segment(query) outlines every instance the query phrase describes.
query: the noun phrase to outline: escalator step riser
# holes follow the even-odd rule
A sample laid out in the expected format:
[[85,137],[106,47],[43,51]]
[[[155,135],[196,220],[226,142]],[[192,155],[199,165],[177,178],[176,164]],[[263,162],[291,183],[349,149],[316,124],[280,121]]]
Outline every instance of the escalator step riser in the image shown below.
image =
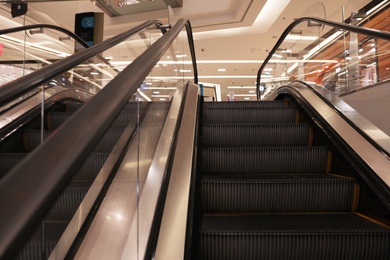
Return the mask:
[[314,146],[316,147],[303,147],[298,146],[294,147],[226,147],[222,148],[218,147],[204,147],[202,151],[202,172],[206,174],[214,174],[223,173],[227,174],[264,173],[325,173],[329,172],[329,163],[330,153],[326,147]]
[[288,146],[302,146],[310,144],[311,132],[310,126],[306,124],[248,124],[230,125],[222,124],[203,125],[203,146],[263,146],[267,145]]
[[13,168],[29,154],[26,153],[0,153],[0,179],[4,176],[5,176],[7,172],[8,172]]
[[[76,180],[93,181],[101,169],[107,159],[109,155],[108,153],[93,153],[88,157],[74,178]],[[1,173],[3,177],[5,174],[11,170],[25,158],[29,153],[0,153],[0,167]]]
[[86,183],[86,187],[67,187],[49,211],[45,218],[46,221],[70,221],[74,214],[78,208],[89,189],[90,183]]
[[[117,142],[125,129],[121,129],[115,128],[117,129],[111,129],[105,133],[101,140],[97,145],[94,150],[95,153],[101,153],[110,152]],[[31,152],[34,149],[41,144],[41,130],[29,130],[24,132],[24,138],[25,148],[27,152]],[[44,130],[43,133],[44,141],[56,130]]]
[[283,107],[288,105],[285,101],[277,100],[275,101],[270,101],[254,102],[248,101],[240,102],[242,101],[234,102],[225,102],[227,101],[219,102],[204,102],[203,106],[205,109],[224,108],[228,107],[231,108],[231,107],[238,108],[253,108],[274,107]]
[[14,258],[14,260],[37,260],[48,259],[51,253],[55,247],[57,243],[57,241],[45,241],[44,245],[41,241],[29,241],[23,248],[19,253],[17,257]]
[[306,259],[310,260],[314,259],[318,260],[341,259],[365,260],[370,259],[382,260],[389,259],[390,251],[390,237],[388,233],[343,233],[335,231],[333,234],[322,233],[314,234],[306,233],[297,234],[293,233],[287,234],[260,234],[254,233],[240,234],[240,232],[233,234],[222,233],[217,235],[207,234],[201,235],[200,255],[200,259],[267,259],[281,259],[302,260]]
[[[139,110],[144,111],[148,105],[148,102],[130,102],[125,105],[124,109],[138,109],[139,106],[140,108],[141,109]],[[84,103],[69,103],[67,106],[67,111],[70,112],[74,112],[76,111],[84,105]]]
[[[127,109],[123,111],[122,111],[114,121],[110,127],[115,128],[126,127],[132,120],[136,120],[137,113],[136,109],[129,110],[131,109]],[[48,116],[47,121],[48,119],[48,123],[49,129],[55,129],[57,128],[72,116],[74,114],[71,112],[51,112]]]
[[297,110],[292,107],[266,107],[261,109],[253,108],[232,108],[228,107],[226,108],[204,109],[203,114],[203,123],[269,123],[296,123],[297,119]]
[[[68,223],[64,222],[51,223],[45,222],[45,225],[39,225],[33,233],[32,237],[30,239],[24,246],[17,254],[17,256],[13,259],[24,260],[37,260],[48,259],[50,255],[66,227],[67,227]],[[45,242],[42,241],[43,236],[45,238]],[[42,251],[45,252],[42,257]]]
[[106,161],[109,155],[108,153],[94,153],[90,155],[89,155],[74,178],[74,180],[79,180],[92,181],[94,180]]
[[355,199],[355,181],[344,179],[321,180],[295,179],[285,180],[272,179],[268,180],[244,180],[240,181],[214,180],[207,180],[202,182],[202,212],[215,213],[219,212],[224,213],[236,213],[253,212],[257,213],[284,212],[349,212],[353,210]]

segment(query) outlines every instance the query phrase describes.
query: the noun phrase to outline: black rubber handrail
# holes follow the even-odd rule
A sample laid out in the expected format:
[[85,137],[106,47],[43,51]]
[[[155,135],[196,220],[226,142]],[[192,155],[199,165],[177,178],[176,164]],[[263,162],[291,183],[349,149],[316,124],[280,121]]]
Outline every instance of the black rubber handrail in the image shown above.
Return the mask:
[[71,37],[76,41],[81,44],[84,48],[88,48],[89,46],[82,38],[70,31],[64,28],[55,25],[45,24],[35,24],[31,25],[27,25],[18,27],[9,28],[0,30],[0,35],[14,33],[16,32],[29,30],[39,28],[46,28],[56,30],[64,33]]
[[[134,93],[181,32],[184,27],[190,28],[189,20],[181,19],[173,27],[146,50],[142,55],[138,57],[109,83],[83,106],[48,139],[40,146],[35,149],[27,158],[4,177],[0,183],[0,200],[2,204],[0,218],[0,259],[10,259],[16,252],[40,221],[64,188],[87,157],[93,150],[96,144],[103,135]],[[190,43],[191,53],[195,55],[193,43]],[[84,50],[88,51],[93,48]]]
[[100,43],[69,56],[38,70],[24,76],[4,85],[0,89],[0,106],[4,105],[8,102],[19,97],[44,83],[49,77],[49,79],[69,70],[82,62],[99,54],[116,45],[135,34],[136,34],[154,25],[159,26],[162,22],[155,20],[149,20],[129,30]]
[[262,64],[259,69],[257,75],[256,87],[257,89],[257,98],[260,99],[260,89],[259,91],[261,77],[261,73],[277,50],[284,41],[287,36],[293,29],[297,24],[307,21],[308,22],[313,22],[322,24],[333,27],[333,28],[356,33],[363,34],[388,40],[390,40],[390,33],[388,32],[378,30],[374,29],[361,27],[359,26],[336,22],[320,18],[312,17],[303,17],[295,20],[285,29],[279,39]]

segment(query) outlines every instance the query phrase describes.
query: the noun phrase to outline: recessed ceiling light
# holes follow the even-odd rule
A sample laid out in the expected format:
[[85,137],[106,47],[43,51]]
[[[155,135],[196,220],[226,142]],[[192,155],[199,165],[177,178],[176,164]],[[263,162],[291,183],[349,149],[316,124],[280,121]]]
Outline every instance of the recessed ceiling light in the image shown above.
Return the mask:
[[218,70],[219,72],[223,72],[227,70],[223,68],[219,68]]

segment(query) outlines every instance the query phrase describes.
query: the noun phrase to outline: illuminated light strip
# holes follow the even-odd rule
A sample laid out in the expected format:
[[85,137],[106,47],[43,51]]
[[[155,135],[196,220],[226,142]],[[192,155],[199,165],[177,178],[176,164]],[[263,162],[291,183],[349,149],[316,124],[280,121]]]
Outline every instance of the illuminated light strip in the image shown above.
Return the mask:
[[226,88],[235,89],[254,89],[257,87],[255,86],[229,86]]
[[138,88],[137,91],[139,94],[149,102],[153,101],[144,93]]
[[254,23],[257,24],[261,24],[263,28],[263,30],[268,30],[272,25],[278,19],[280,15],[290,2],[290,0],[268,0],[263,7],[256,18]]
[[[342,34],[344,32],[338,31],[334,33],[334,34],[327,38],[322,42],[312,49],[310,50],[308,54],[306,54],[304,58],[305,62],[310,62],[313,60],[307,60],[322,48],[326,47],[326,46]],[[298,64],[298,62],[294,64],[287,70],[287,72],[288,74],[292,72],[293,70],[297,68]],[[338,63],[338,61],[332,60],[331,59],[332,63]]]
[[[256,64],[261,64],[265,61],[263,60],[197,60],[197,64],[251,64],[255,63]],[[305,59],[299,60],[280,60],[272,59],[268,62],[271,63],[290,63],[301,62],[322,63],[337,63],[337,61],[335,60],[309,60]],[[158,64],[167,65],[191,65],[193,61],[159,61]],[[132,63],[131,61],[110,61],[110,64],[114,66],[126,66]]]
[[[254,94],[234,94],[235,97],[255,97],[258,95]],[[225,95],[228,96],[229,96],[229,94]]]
[[31,48],[34,48],[39,51],[45,51],[51,54],[65,56],[69,56],[69,54],[53,49],[36,44],[27,42],[25,42],[16,38],[5,35],[1,35],[0,37],[12,43],[18,43],[22,45],[26,44],[27,45]]
[[376,10],[381,7],[385,4],[388,3],[388,0],[385,0],[383,1],[379,4],[368,11],[365,13],[368,15],[370,14]]
[[157,90],[175,90],[178,88],[176,87],[143,87],[143,89],[150,90],[154,90],[152,89]]
[[291,40],[308,41],[314,41],[318,39],[318,36],[308,36],[296,35],[292,35],[290,34],[286,36],[285,40]]
[[151,97],[156,98],[168,98],[171,96],[169,95],[151,95]]

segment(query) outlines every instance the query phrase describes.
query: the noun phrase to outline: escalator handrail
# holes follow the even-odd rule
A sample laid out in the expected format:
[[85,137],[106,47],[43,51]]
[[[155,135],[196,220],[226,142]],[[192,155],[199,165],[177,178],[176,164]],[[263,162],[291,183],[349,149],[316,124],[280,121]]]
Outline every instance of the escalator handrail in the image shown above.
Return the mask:
[[[100,139],[137,89],[178,36],[183,28],[188,26],[188,20],[181,19],[163,36],[154,43],[141,55],[137,58],[99,92],[84,105],[51,136],[40,146],[35,149],[32,153],[1,180],[0,185],[0,200],[2,204],[2,213],[0,216],[0,259],[9,259],[20,247],[45,214],[86,158],[93,150],[96,144]],[[193,49],[193,42],[189,44]]]
[[74,33],[62,27],[56,26],[57,25],[45,24],[35,24],[31,25],[28,25],[10,28],[0,30],[0,35],[14,33],[16,32],[29,30],[39,28],[44,28],[53,29],[64,33],[71,37],[76,41],[81,44],[84,48],[88,48],[89,46],[83,39]]
[[192,62],[193,67],[194,79],[194,83],[197,84],[198,84],[198,73],[196,59],[194,44],[192,29],[191,23],[188,19],[187,22],[185,24],[187,35],[188,41],[190,44],[190,50]]
[[259,88],[260,86],[261,74],[264,69],[275,53],[288,35],[294,28],[298,24],[306,21],[309,22],[321,23],[322,24],[333,27],[333,28],[366,35],[384,39],[390,40],[390,32],[382,31],[370,28],[366,28],[359,26],[336,22],[320,18],[314,17],[302,17],[295,20],[285,29],[277,42],[274,46],[272,50],[268,54],[268,55],[260,67],[257,74],[256,86],[257,92],[257,98],[260,98]]
[[[330,136],[333,142],[339,142],[337,146],[339,150],[344,152],[354,158],[356,169],[361,169],[361,176],[370,187],[378,196],[387,207],[390,208],[390,180],[387,176],[390,163],[390,158],[389,153],[375,142],[354,123],[353,120],[363,122],[363,124],[372,124],[369,122],[365,122],[349,109],[352,119],[340,112],[331,102],[318,93],[314,87],[304,82],[298,81],[294,81],[277,89],[272,95],[268,96],[266,100],[275,100],[278,95],[287,95],[293,97],[303,107],[314,116],[316,122],[321,125],[321,129],[325,132],[327,136]],[[386,138],[382,143],[385,147],[390,147],[390,140]],[[333,101],[341,106],[343,101],[333,96]],[[374,132],[375,126],[371,125],[366,125]],[[345,135],[354,136],[349,140],[345,139]],[[354,132],[363,139],[358,141]],[[360,151],[356,150],[356,146],[361,146]],[[346,133],[341,133],[340,129],[344,129]],[[317,100],[312,97],[308,93],[313,94]],[[324,109],[323,105],[331,109]],[[340,123],[341,119],[346,125]],[[346,131],[346,127],[351,128]]]
[[54,77],[57,75],[67,71],[72,68],[88,59],[97,55],[112,47],[130,37],[154,25],[159,26],[162,22],[155,20],[149,20],[127,31],[117,35],[107,40],[69,56],[49,65],[24,76],[4,85],[0,89],[0,107],[30,91],[42,84],[49,79]]

